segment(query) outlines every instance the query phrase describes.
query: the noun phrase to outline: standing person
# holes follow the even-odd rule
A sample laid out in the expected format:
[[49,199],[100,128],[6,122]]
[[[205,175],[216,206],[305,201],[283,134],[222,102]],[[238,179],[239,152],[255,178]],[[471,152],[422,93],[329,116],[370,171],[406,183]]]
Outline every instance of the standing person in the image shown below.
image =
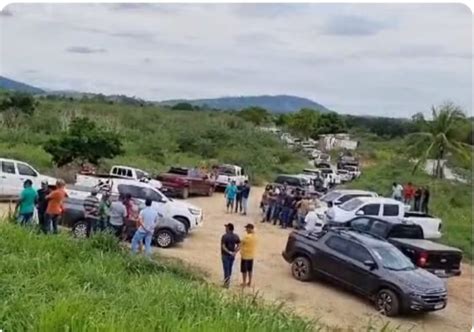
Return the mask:
[[109,211],[108,227],[110,228],[115,236],[120,239],[127,216],[127,210],[125,204],[124,205],[125,197],[122,195],[120,195],[118,200],[111,203]]
[[224,278],[224,287],[227,288],[230,286],[230,281],[232,273],[233,264],[235,259],[235,256],[240,249],[240,240],[238,236],[234,232],[234,226],[231,222],[225,225],[225,234],[221,238],[221,253],[223,266]]
[[245,229],[246,233],[242,240],[241,245],[240,251],[241,257],[241,269],[242,277],[243,281],[241,287],[246,287],[244,286],[250,287],[252,283],[252,278],[254,261],[256,249],[256,238],[253,224],[246,224]]
[[99,208],[99,218],[97,228],[98,230],[103,231],[105,230],[108,224],[109,215],[111,203],[110,196],[111,195],[107,192],[103,192],[103,194],[100,201]]
[[236,183],[235,181],[231,181],[227,186],[224,193],[226,200],[226,208],[228,213],[232,213],[233,212],[234,204],[236,198],[237,192],[237,188]]
[[248,207],[248,201],[250,193],[250,185],[248,181],[249,180],[245,180],[241,190],[242,208],[242,213],[243,215],[247,215]]
[[146,207],[141,211],[139,215],[138,222],[139,226],[134,235],[132,239],[131,250],[132,248],[132,253],[137,253],[139,249],[141,243],[145,242],[145,254],[149,257],[151,254],[151,244],[154,233],[155,227],[158,222],[159,214],[157,210],[152,207],[152,199],[146,199],[145,204]]
[[408,182],[403,189],[404,202],[405,204],[410,206],[410,210],[413,206],[413,201],[415,193],[415,189],[411,182]]
[[304,195],[303,196],[296,206],[297,208],[297,228],[302,229],[306,228],[305,227],[305,220],[306,216],[309,212],[310,201],[308,196]]
[[99,220],[99,216],[100,202],[97,196],[99,191],[97,188],[92,188],[90,195],[86,197],[83,203],[85,219],[87,223],[87,236],[90,236],[92,230],[96,230]]
[[392,198],[396,199],[394,200],[402,201],[403,187],[395,182],[393,182],[392,187]]
[[63,211],[63,203],[64,199],[68,197],[65,191],[65,184],[64,180],[59,179],[56,184],[56,189],[46,196],[48,203],[46,211],[46,220],[48,232],[52,232],[54,234],[58,234],[58,229],[57,225],[59,217],[60,217]]
[[243,187],[242,183],[240,183],[237,185],[237,189],[235,201],[235,213],[242,213],[243,208],[242,203],[242,193]]
[[327,209],[325,213],[326,217],[326,223],[333,223],[335,218],[334,206],[332,201],[329,201],[327,204],[328,209]]
[[124,225],[123,229],[122,240],[127,241],[134,233],[136,229],[136,225],[138,222],[138,217],[136,205],[133,201],[132,197],[130,193],[126,193],[124,197],[125,197],[123,203],[126,209],[126,216]]
[[277,196],[273,187],[271,186],[270,185],[269,190],[267,196],[267,207],[265,212],[264,221],[269,222],[273,221],[272,220],[273,214],[276,207]]
[[42,181],[41,183],[41,187],[37,192],[37,210],[40,229],[46,234],[48,231],[48,226],[46,222],[46,212],[48,204],[48,200],[45,198],[49,195],[50,191],[49,186],[47,181]]
[[289,226],[293,204],[294,197],[292,192],[288,192],[284,195],[282,205],[283,205],[281,214],[280,223],[281,228],[285,229]]
[[20,224],[24,226],[29,224],[32,219],[34,213],[36,200],[37,200],[37,193],[32,186],[32,181],[28,179],[23,184],[24,189],[21,191],[20,196],[15,209],[18,213],[18,220]]
[[266,186],[261,198],[260,206],[263,215],[262,222],[264,222],[266,217],[266,213],[269,203],[269,195],[271,186],[269,185]]
[[429,208],[430,192],[428,187],[424,187],[423,190],[422,195],[421,208],[421,212],[428,214]]
[[419,212],[421,209],[422,189],[421,187],[418,187],[415,192],[414,197],[414,211],[415,211]]

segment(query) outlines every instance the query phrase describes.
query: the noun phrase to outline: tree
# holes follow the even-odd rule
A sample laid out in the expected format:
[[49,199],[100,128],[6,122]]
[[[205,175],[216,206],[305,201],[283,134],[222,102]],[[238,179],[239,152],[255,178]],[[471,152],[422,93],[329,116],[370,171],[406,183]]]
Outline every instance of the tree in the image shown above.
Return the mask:
[[194,110],[193,105],[189,103],[185,102],[181,102],[176,104],[170,109],[177,110],[187,110],[191,111]]
[[24,114],[29,116],[33,114],[35,109],[36,105],[34,98],[30,95],[25,93],[18,93],[18,92],[7,96],[0,104],[0,112],[9,111],[7,110],[13,111],[19,114]]
[[435,164],[434,177],[443,178],[443,162],[448,152],[462,159],[469,159],[469,145],[458,140],[457,137],[457,126],[465,120],[465,115],[459,107],[450,102],[447,102],[438,107],[432,107],[432,120],[425,123],[424,130],[408,135],[409,147],[412,151],[421,151],[418,149],[422,148],[423,152],[419,158],[413,169],[413,173],[422,165],[426,164],[426,160],[431,157],[436,160]]
[[337,113],[333,112],[327,113],[321,113],[318,118],[318,121],[316,131],[312,134],[313,138],[317,138],[316,136],[320,135],[329,134],[334,134],[344,132],[346,129],[346,125],[344,120]]
[[237,113],[237,117],[238,116],[249,122],[251,122],[256,125],[261,125],[266,122],[269,118],[270,116],[269,112],[265,109],[261,107],[255,106],[251,107],[249,107],[244,109]]
[[54,163],[60,167],[68,164],[74,161],[87,162],[98,165],[101,159],[106,158],[112,158],[123,153],[121,141],[116,133],[105,130],[97,126],[94,122],[87,118],[74,118],[71,122],[67,131],[61,134],[58,139],[52,139],[46,142],[44,146],[45,151],[52,155]]
[[311,109],[304,108],[299,111],[293,115],[291,117],[288,122],[288,127],[292,133],[298,136],[305,138],[309,137],[315,132],[318,120],[319,113]]

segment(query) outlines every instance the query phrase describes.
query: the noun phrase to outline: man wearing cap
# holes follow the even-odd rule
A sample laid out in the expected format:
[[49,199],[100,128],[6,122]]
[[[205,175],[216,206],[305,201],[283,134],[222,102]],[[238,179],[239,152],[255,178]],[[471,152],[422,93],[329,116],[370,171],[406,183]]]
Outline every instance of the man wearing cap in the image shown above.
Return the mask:
[[100,202],[97,196],[98,192],[99,192],[98,188],[93,187],[91,193],[88,197],[86,197],[83,203],[84,211],[85,218],[87,223],[87,236],[90,236],[91,230],[95,227],[98,222],[99,218]]
[[242,287],[246,286],[250,287],[252,283],[252,279],[253,265],[255,255],[256,247],[256,239],[254,231],[254,224],[248,224],[245,226],[246,234],[242,240],[240,254],[241,252],[241,271],[243,280]]
[[221,253],[223,266],[224,276],[224,287],[227,288],[229,287],[235,255],[236,255],[240,248],[240,240],[238,236],[234,232],[234,226],[231,222],[225,225],[225,233],[221,239]]

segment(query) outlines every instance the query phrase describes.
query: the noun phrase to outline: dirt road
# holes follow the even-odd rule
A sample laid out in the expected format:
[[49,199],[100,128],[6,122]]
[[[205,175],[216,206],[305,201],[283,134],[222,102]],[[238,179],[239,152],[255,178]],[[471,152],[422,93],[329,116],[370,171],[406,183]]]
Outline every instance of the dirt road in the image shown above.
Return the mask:
[[[391,328],[400,327],[401,330],[428,331],[470,331],[472,324],[472,268],[465,265],[462,277],[452,278],[448,280],[449,296],[449,304],[445,310],[420,316],[391,319],[387,319],[377,314],[369,302],[331,285],[317,281],[306,283],[299,282],[292,278],[288,264],[281,257],[289,232],[268,224],[259,224],[258,204],[261,192],[260,188],[252,188],[249,216],[230,215],[225,213],[223,194],[216,194],[212,197],[190,198],[191,202],[203,208],[205,220],[203,227],[193,231],[184,243],[173,249],[159,250],[163,255],[178,258],[198,267],[208,273],[212,282],[220,283],[222,276],[219,243],[226,222],[233,222],[239,235],[244,233],[244,225],[249,222],[256,224],[259,238],[258,253],[255,268],[255,289],[246,291],[250,292],[257,291],[266,300],[273,302],[283,302],[298,313],[316,319],[331,327],[339,327],[343,330],[360,330],[369,325],[382,326],[389,320]],[[239,266],[235,263],[232,283],[234,291],[239,291]]]

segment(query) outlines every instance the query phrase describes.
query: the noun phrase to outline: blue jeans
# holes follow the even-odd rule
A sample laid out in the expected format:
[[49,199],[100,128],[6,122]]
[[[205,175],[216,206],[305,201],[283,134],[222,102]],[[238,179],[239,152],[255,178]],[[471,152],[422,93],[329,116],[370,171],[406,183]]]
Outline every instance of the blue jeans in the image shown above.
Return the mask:
[[235,258],[234,256],[228,255],[222,255],[222,259],[224,275],[224,284],[225,286],[229,286],[232,272],[233,265]]
[[292,209],[288,207],[283,207],[281,213],[280,225],[285,228],[288,227],[291,221],[292,213]]
[[60,216],[61,215],[58,215],[46,214],[46,224],[45,229],[47,229],[47,233],[52,232],[53,234],[57,234],[58,232],[57,222]]
[[137,230],[134,235],[132,239],[131,245],[132,253],[137,253],[141,242],[142,244],[144,239],[145,245],[145,255],[150,256],[152,252],[151,249],[151,245],[153,234],[150,232],[145,232],[138,230]]
[[29,225],[31,221],[33,216],[33,212],[29,213],[21,213],[18,218],[18,221],[22,226]]

